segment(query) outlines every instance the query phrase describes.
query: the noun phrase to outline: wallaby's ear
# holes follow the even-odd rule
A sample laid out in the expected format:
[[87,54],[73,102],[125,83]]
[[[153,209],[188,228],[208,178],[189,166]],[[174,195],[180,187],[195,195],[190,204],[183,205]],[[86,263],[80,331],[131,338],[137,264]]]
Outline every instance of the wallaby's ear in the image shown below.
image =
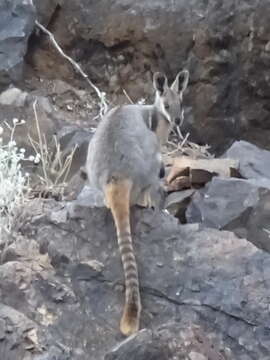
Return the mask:
[[156,72],[153,77],[153,83],[155,90],[159,92],[160,95],[164,95],[163,94],[167,87],[168,89],[168,81],[166,75],[162,74],[164,73]]
[[186,89],[188,84],[189,78],[189,72],[188,70],[184,70],[180,72],[179,72],[176,77],[172,85],[171,84],[171,89],[175,92],[179,94],[183,93]]

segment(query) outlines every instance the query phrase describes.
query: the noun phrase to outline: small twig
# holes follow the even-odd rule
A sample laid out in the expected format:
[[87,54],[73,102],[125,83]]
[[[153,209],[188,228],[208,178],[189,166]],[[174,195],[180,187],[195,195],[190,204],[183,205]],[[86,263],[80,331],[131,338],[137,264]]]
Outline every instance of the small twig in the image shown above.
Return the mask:
[[183,137],[182,143],[180,145],[180,149],[183,149],[184,146],[187,141],[188,138],[190,134],[191,133],[187,133],[185,137],[184,139]]
[[124,94],[127,98],[131,104],[135,104],[134,103],[124,88],[123,91]]
[[48,177],[46,167],[46,163],[45,159],[44,148],[41,133],[40,129],[39,122],[36,109],[37,101],[37,99],[35,99],[33,104],[33,108],[36,125],[38,137],[40,153],[42,161],[42,164],[43,174],[46,182],[48,183]]
[[[77,144],[76,144],[73,149],[72,151],[66,158],[63,165],[61,165],[61,170],[60,168],[59,173],[55,181],[56,186],[63,175],[64,175],[64,180],[61,182],[64,184],[69,173],[72,161],[74,154],[77,149]],[[59,153],[59,158],[62,162],[60,151]]]
[[72,165],[72,161],[76,150],[77,150],[77,144],[76,144],[73,149],[69,156],[68,157],[67,165],[66,168],[63,180],[64,185],[66,182],[68,174],[69,176],[71,165]]
[[49,36],[50,39],[53,44],[57,50],[64,58],[70,62],[77,72],[79,72],[82,76],[87,82],[95,91],[100,101],[99,106],[100,104],[100,115],[102,116],[106,113],[108,109],[108,105],[106,101],[105,95],[107,95],[105,93],[100,91],[98,87],[94,85],[87,75],[81,68],[77,62],[76,62],[70,57],[64,53],[64,52],[55,39],[54,35],[41,24],[36,20],[35,22],[36,26]]
[[180,129],[180,126],[177,126],[176,128],[177,134],[182,141],[184,138]]

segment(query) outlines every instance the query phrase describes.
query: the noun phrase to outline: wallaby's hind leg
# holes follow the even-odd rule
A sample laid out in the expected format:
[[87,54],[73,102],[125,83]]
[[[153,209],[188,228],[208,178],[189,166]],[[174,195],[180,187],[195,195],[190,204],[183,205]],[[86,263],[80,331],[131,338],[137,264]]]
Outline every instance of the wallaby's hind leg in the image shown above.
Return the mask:
[[129,335],[139,330],[139,324],[141,308],[138,274],[136,261],[133,248],[131,235],[130,222],[130,195],[132,186],[132,182],[127,179],[122,180],[118,180],[110,182],[105,188],[105,192],[106,204],[111,210],[114,220],[116,226],[118,243],[122,261],[124,271],[126,288],[125,293],[125,304],[123,313],[120,324],[120,329],[123,334]]
[[137,205],[147,208],[149,208],[153,206],[153,204],[151,196],[150,187],[149,187],[141,193],[139,198],[136,202]]

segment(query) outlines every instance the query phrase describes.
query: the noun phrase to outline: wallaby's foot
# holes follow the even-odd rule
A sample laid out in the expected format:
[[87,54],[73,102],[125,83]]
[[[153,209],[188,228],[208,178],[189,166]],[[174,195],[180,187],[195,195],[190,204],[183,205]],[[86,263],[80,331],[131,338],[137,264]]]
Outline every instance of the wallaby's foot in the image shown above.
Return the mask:
[[143,192],[137,202],[137,206],[138,205],[145,208],[151,208],[153,205],[151,197],[150,190],[147,190]]

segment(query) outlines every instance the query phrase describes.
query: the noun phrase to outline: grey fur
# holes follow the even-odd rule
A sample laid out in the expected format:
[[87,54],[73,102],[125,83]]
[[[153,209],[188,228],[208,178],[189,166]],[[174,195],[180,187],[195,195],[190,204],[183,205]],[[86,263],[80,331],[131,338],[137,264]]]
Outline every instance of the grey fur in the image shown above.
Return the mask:
[[[86,169],[90,186],[97,188],[103,192],[107,184],[114,180],[128,178],[132,180],[131,205],[139,203],[142,196],[147,191],[155,189],[159,189],[160,183],[159,175],[162,164],[160,153],[160,145],[166,143],[170,131],[174,123],[174,120],[181,117],[181,98],[179,91],[175,91],[168,87],[166,76],[157,72],[154,76],[154,87],[156,90],[156,99],[154,105],[127,105],[114,108],[107,113],[100,123],[90,143],[87,156]],[[177,88],[179,89],[179,73],[176,78],[174,84],[177,80]],[[185,86],[186,88],[187,82],[185,77]]]

